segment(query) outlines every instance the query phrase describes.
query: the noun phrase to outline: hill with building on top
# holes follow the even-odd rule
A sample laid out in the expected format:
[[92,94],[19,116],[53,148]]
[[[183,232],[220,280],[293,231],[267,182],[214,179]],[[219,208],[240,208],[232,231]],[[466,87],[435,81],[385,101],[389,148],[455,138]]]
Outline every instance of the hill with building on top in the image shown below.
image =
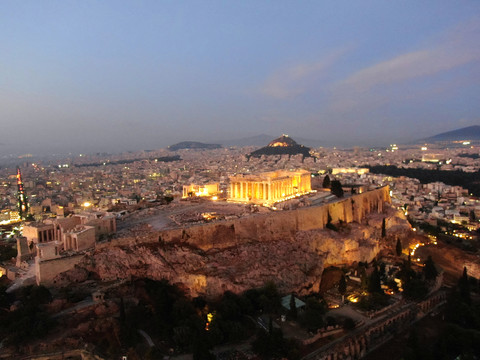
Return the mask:
[[284,134],[280,137],[272,141],[265,147],[263,147],[251,153],[250,156],[255,157],[259,157],[263,155],[296,155],[301,154],[305,157],[310,157],[310,148],[304,146],[299,144],[287,135]]

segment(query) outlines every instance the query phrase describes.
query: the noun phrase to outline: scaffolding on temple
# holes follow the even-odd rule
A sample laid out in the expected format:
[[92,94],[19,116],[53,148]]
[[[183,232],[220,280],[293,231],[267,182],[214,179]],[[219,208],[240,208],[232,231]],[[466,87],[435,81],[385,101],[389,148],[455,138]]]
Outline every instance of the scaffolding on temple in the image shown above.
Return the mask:
[[21,172],[19,167],[17,167],[17,186],[18,190],[17,194],[18,204],[17,202],[19,214],[21,219],[25,220],[27,218],[29,210],[29,207],[23,183],[22,178]]

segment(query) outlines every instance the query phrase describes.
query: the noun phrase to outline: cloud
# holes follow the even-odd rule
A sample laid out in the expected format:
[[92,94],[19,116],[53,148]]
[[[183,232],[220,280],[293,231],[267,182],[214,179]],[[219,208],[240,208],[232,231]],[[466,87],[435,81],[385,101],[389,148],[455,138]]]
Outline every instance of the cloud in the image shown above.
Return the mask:
[[[433,46],[399,55],[393,58],[375,64],[360,70],[333,85],[333,95],[331,103],[332,110],[351,110],[358,106],[374,106],[390,101],[388,93],[402,84],[419,79],[430,77],[434,75],[443,73],[469,63],[480,61],[480,48],[477,43],[480,33],[480,22],[472,21],[465,24],[460,25],[448,32]],[[410,96],[413,94],[405,94]]]
[[340,49],[332,52],[319,61],[311,63],[300,63],[293,66],[277,70],[267,78],[260,89],[261,93],[270,97],[278,99],[283,99],[292,98],[302,94],[308,90],[312,85],[317,80],[325,74],[326,70],[336,62],[348,49]]

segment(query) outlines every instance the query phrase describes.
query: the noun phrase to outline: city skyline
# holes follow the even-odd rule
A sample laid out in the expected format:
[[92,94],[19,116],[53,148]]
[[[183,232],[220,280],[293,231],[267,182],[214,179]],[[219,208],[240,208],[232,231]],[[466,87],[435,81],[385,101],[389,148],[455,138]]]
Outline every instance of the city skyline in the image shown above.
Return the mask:
[[190,140],[209,142],[246,137],[263,133],[275,136],[284,133],[297,137],[347,145],[373,145],[409,141],[480,123],[479,110],[480,47],[477,40],[480,35],[480,4],[472,1],[440,4],[432,1],[396,4],[371,1],[366,3],[338,2],[331,6],[309,3],[278,2],[274,5],[248,1],[240,4],[217,2],[156,3],[148,1],[133,5],[127,2],[86,2],[77,3],[47,2],[2,3],[0,41],[2,45],[0,113],[1,120],[0,153],[115,152],[165,147],[179,141]]

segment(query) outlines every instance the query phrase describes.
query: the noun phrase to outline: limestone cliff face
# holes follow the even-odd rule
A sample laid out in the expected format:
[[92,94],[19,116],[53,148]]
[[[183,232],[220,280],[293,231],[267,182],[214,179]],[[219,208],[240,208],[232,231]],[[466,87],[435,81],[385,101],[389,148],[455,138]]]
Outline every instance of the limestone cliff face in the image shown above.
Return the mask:
[[[369,214],[362,223],[338,224],[338,231],[323,229],[299,230],[286,237],[279,237],[274,240],[263,240],[262,231],[270,234],[271,229],[266,227],[262,230],[255,229],[258,240],[241,241],[228,247],[211,248],[206,250],[185,242],[148,241],[141,243],[134,240],[100,248],[87,258],[72,271],[59,275],[55,282],[60,285],[73,280],[79,281],[79,274],[92,273],[103,280],[125,279],[131,277],[146,277],[154,279],[166,279],[183,287],[193,296],[201,294],[211,298],[220,295],[226,290],[240,292],[250,288],[262,286],[267,280],[273,280],[283,292],[296,291],[300,293],[318,290],[323,269],[327,266],[349,264],[360,261],[371,261],[380,251],[380,241],[382,219],[386,217],[388,235],[408,234],[410,227],[398,212],[388,207],[383,213]],[[151,239],[144,234],[143,239]]]

